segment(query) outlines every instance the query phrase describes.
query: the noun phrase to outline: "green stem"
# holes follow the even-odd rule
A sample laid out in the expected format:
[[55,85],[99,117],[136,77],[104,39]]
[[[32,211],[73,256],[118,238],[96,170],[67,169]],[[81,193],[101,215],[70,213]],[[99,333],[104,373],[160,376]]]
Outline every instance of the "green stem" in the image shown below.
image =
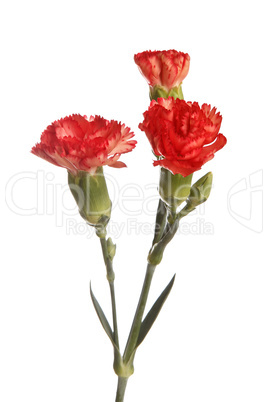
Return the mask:
[[115,402],[122,402],[124,401],[124,397],[127,383],[128,379],[127,377],[118,377],[118,381],[116,397]]
[[140,330],[142,320],[150,288],[152,280],[155,271],[156,265],[148,264],[143,286],[138,304],[130,332],[128,339],[123,357],[123,361],[127,364],[132,356],[136,346]]
[[187,203],[185,207],[177,214],[175,219],[174,219],[173,223],[170,224],[168,223],[162,237],[158,243],[154,245],[149,253],[148,259],[149,263],[157,265],[161,262],[164,251],[168,243],[172,240],[176,233],[179,227],[180,220],[195,209],[196,208],[189,203]]
[[114,341],[119,350],[119,338],[118,334],[117,315],[116,309],[115,292],[114,283],[115,273],[114,275],[112,260],[109,255],[108,250],[106,237],[100,237],[100,241],[102,249],[103,256],[106,267],[107,273],[107,279],[109,283],[111,300],[112,308],[113,323]]
[[[149,264],[148,262],[145,278],[134,318],[123,356],[123,361],[125,365],[132,365],[135,356],[136,348],[141,326],[142,320],[144,313],[152,281],[156,266],[160,263],[165,248],[174,236],[179,226],[180,219],[195,209],[187,204],[176,216],[173,216],[174,220],[169,224],[169,228],[166,234],[163,237],[164,225],[162,224],[161,236],[158,238],[157,227],[155,231],[155,238],[157,238],[157,242],[153,246],[148,258]],[[127,381],[127,377],[118,377],[118,387],[117,391],[116,402],[123,402]],[[166,221],[166,211],[164,216],[161,212],[160,207],[160,203],[159,201],[158,214],[162,219],[162,223]],[[152,262],[154,260],[157,262]]]
[[[147,269],[142,289],[130,332],[123,356],[124,363],[128,363],[131,358],[134,351],[136,346],[140,330],[142,320],[147,301],[150,288],[153,276],[155,271],[156,265],[148,263]],[[159,242],[165,229],[166,223],[167,210],[164,202],[163,202],[160,197],[157,212],[155,226],[155,230],[153,242],[153,245]]]
[[113,324],[114,338],[115,343],[119,350],[119,337],[118,333],[117,316],[116,307],[115,294],[114,281],[110,282],[109,281],[111,299],[112,307]]

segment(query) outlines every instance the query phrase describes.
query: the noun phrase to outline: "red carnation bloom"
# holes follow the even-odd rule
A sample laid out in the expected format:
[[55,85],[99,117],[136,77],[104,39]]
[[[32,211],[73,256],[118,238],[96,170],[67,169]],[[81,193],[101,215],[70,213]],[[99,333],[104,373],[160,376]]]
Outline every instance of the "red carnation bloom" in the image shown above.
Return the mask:
[[180,174],[185,177],[200,169],[202,165],[213,158],[215,152],[219,150],[225,145],[227,140],[222,134],[218,134],[222,119],[220,113],[216,113],[216,108],[211,109],[210,105],[205,104],[200,107],[197,102],[192,103],[170,97],[167,99],[159,98],[157,102],[153,100],[150,105],[149,109],[144,114],[144,121],[138,127],[146,133],[155,154],[160,159],[154,162],[154,166],[159,165],[169,170],[174,174]]
[[87,171],[93,174],[101,166],[106,165],[117,168],[126,167],[124,163],[118,160],[122,153],[130,152],[136,146],[136,141],[133,140],[129,141],[134,135],[125,125],[112,120],[108,121],[98,115],[89,119],[78,114],[63,118],[54,122],[42,133],[41,142],[37,144],[32,148],[31,152],[36,155],[58,166],[65,168],[73,174],[77,174],[78,170]]
[[190,60],[190,56],[186,53],[178,52],[175,50],[170,50],[166,51],[146,51],[135,55],[134,58],[135,63],[137,64],[141,72],[145,78],[152,87],[157,85],[165,87],[168,91],[175,87],[179,86],[184,79],[187,75],[189,70]]

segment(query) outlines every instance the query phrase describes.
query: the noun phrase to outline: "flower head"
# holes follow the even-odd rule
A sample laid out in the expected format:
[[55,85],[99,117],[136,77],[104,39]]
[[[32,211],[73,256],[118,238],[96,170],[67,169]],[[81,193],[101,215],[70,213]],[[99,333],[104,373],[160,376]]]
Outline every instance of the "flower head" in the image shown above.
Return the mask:
[[113,120],[109,121],[99,116],[91,117],[89,119],[78,114],[74,114],[54,122],[46,128],[41,137],[41,141],[32,148],[31,152],[36,155],[58,166],[66,168],[71,173],[76,175],[78,171],[85,171],[93,174],[100,167],[106,165],[117,168],[126,167],[124,163],[118,160],[122,153],[130,152],[136,146],[136,141],[130,139],[135,135],[125,125]]
[[169,170],[174,174],[180,174],[185,177],[200,169],[202,165],[214,157],[214,153],[222,148],[226,143],[226,139],[219,131],[222,119],[220,112],[216,113],[216,108],[211,109],[210,105],[204,104],[200,107],[197,102],[192,103],[170,97],[167,99],[160,98],[157,102],[153,100],[150,105],[149,109],[144,114],[144,121],[140,123],[139,128],[146,133],[155,154],[159,158],[154,162],[154,166],[159,165]]
[[135,55],[134,60],[143,75],[151,87],[158,86],[164,87],[168,92],[174,87],[178,87],[187,75],[189,70],[190,60],[190,56],[186,53],[179,52],[175,50],[169,50],[167,51],[146,51]]

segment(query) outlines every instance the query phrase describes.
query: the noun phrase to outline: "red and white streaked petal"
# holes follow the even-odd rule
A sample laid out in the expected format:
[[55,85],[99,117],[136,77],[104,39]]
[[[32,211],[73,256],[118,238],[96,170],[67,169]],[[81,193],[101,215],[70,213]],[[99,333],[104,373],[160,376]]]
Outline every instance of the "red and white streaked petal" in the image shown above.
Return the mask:
[[[75,115],[73,115],[55,122],[55,127],[56,135],[58,139],[62,139],[65,137],[69,137],[82,138],[83,136],[83,131],[76,120]],[[87,124],[88,126],[88,122],[84,119]]]
[[87,118],[80,115],[73,115],[64,118],[53,123],[44,131],[41,137],[41,142],[32,148],[32,153],[58,166],[63,167],[75,174],[79,170],[83,170],[92,173],[96,171],[97,167],[107,165],[120,168],[126,166],[123,162],[119,162],[118,160],[122,153],[130,152],[136,146],[136,140],[129,141],[134,135],[129,128],[115,121],[108,121],[99,116]]
[[146,51],[146,52],[139,53],[134,56],[134,60],[135,62],[138,66],[141,73],[151,86],[160,85],[160,84],[161,62],[158,57],[157,52]]
[[120,154],[117,154],[112,156],[107,159],[107,163],[106,164],[111,167],[115,167],[116,165],[121,167],[125,167],[126,166],[123,162],[119,161],[118,160],[120,156]]
[[127,140],[134,137],[134,133],[130,130],[130,128],[125,126],[125,124],[122,124],[121,129],[122,138],[123,140]]
[[111,132],[107,138],[106,137],[105,146],[105,150],[107,154],[114,153],[115,153],[114,149],[121,143],[123,143],[123,141],[121,137],[121,132],[117,127],[117,131],[115,132]]
[[188,73],[189,69],[190,59],[189,55],[175,50],[169,50],[167,51],[146,51],[135,55],[134,58],[135,62],[138,66],[140,71],[145,78],[152,87],[157,85],[165,87],[167,90],[171,90],[175,86],[179,86],[182,81]]
[[74,114],[76,115],[72,115],[73,119],[77,122],[78,126],[81,128],[83,135],[80,137],[78,138],[84,138],[87,132],[90,128],[90,123],[89,125],[90,120],[89,120],[86,115],[82,116],[78,114]]
[[58,166],[64,167],[65,168],[71,172],[73,172],[75,175],[80,167],[76,166],[72,163],[65,157],[60,156],[59,154],[55,152],[54,154],[51,154],[51,157],[57,162]]
[[42,147],[46,147],[53,148],[55,143],[56,145],[58,142],[58,140],[55,134],[55,127],[51,125],[44,130],[41,136],[41,142],[37,145],[42,145]]
[[161,149],[160,150],[163,156],[163,154],[166,154],[171,155],[175,158],[177,153],[175,148],[174,148],[172,139],[173,139],[172,133],[174,133],[174,128],[169,124],[165,124],[166,127],[164,131],[165,134],[161,136],[162,142],[158,144],[163,144],[163,148]]
[[211,105],[209,104],[205,104],[207,103],[203,104],[201,107],[202,112],[203,111],[207,118],[208,116],[209,118],[209,115],[211,111]]
[[[182,54],[180,55],[180,59],[179,64],[181,72],[180,77],[180,79],[181,83],[188,74],[190,66],[190,56],[186,53],[187,54]],[[176,84],[178,85],[178,81]]]
[[151,102],[150,107],[154,107],[153,106],[158,104],[162,106],[163,107],[168,110],[172,110],[173,108],[173,104],[172,97],[167,97],[169,98],[159,98],[157,101],[153,100]]
[[40,145],[41,144],[38,144],[32,148],[31,153],[53,164],[57,166],[61,166],[55,161],[50,154],[45,151],[45,148],[41,148]]
[[134,133],[130,131],[131,130],[123,125],[121,128],[119,125],[118,130],[120,130],[117,135],[112,140],[110,145],[107,149],[108,154],[114,154],[118,153],[120,154],[129,152],[135,147],[136,143],[137,142],[133,140],[131,141],[127,141],[134,136]]
[[203,104],[201,108],[201,109],[204,113],[206,117],[210,119],[214,124],[221,124],[222,117],[218,111],[216,114],[216,109],[214,106],[211,110],[211,105],[205,104]]
[[120,156],[120,154],[115,154],[111,156],[110,156],[107,161],[107,163],[111,164],[112,163],[117,162]]
[[162,53],[162,69],[163,85],[170,89],[175,86],[179,86],[188,73],[190,64],[190,56],[181,52],[177,52],[173,50]]
[[187,142],[185,144],[181,149],[181,153],[184,154],[188,154],[192,152],[193,150],[201,148],[204,146],[206,139],[204,136],[200,135],[193,138],[189,138]]
[[160,166],[165,168],[169,170],[174,174],[180,174],[185,177],[200,169],[201,169],[202,165],[200,164],[197,166],[196,164],[193,168],[192,164],[185,163],[181,161],[175,161],[164,158],[164,159],[152,162],[154,166]]
[[214,157],[215,152],[219,151],[221,149],[226,145],[227,141],[226,137],[222,134],[219,134],[214,142],[211,144],[202,148],[202,150],[199,155],[196,158],[192,159],[196,162],[203,161],[202,165],[203,164]]
[[123,162],[121,161],[117,161],[110,164],[109,162],[108,166],[110,167],[117,168],[123,168],[128,166]]
[[150,80],[149,84],[152,86],[157,85],[161,85],[160,81],[161,67],[161,61],[160,61],[158,56],[156,55],[152,55],[149,57],[150,63],[150,73],[149,78],[150,76]]
[[96,168],[100,166],[103,166],[99,158],[94,157],[90,158],[91,157],[86,157],[82,159],[81,158],[79,165],[79,170],[88,171],[93,171],[91,170],[95,167]]
[[127,142],[123,142],[119,143],[113,148],[111,153],[117,153],[121,154],[129,152],[135,147],[136,143],[135,141],[129,141]]
[[188,161],[186,160],[192,161],[196,159],[201,153],[203,148],[201,147],[197,148],[195,148],[190,151],[189,152],[178,155],[177,156],[178,159],[181,160]]
[[169,58],[167,54],[163,54],[161,58],[162,60],[161,82],[162,85],[167,88],[170,88],[177,85],[174,85],[176,79],[179,80],[178,67],[174,62],[171,56]]

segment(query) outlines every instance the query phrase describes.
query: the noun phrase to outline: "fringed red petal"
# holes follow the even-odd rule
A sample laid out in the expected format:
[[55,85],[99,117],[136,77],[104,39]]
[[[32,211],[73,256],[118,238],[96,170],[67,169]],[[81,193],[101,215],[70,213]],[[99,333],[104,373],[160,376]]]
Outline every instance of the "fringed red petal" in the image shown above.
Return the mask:
[[179,173],[185,176],[201,168],[204,163],[213,158],[215,153],[225,145],[227,140],[223,135],[219,133],[222,118],[220,113],[216,113],[216,108],[211,109],[210,105],[205,104],[200,107],[197,102],[186,102],[182,100],[170,97],[166,99],[161,98],[156,101],[151,102],[149,109],[144,114],[144,121],[140,123],[139,128],[146,133],[154,152],[160,159],[154,162],[155,166],[162,166],[170,170],[175,174]]
[[130,140],[135,134],[123,124],[113,120],[109,121],[99,116],[89,118],[76,114],[56,121],[49,125],[42,135],[40,143],[33,147],[32,153],[58,166],[63,167],[75,174],[79,170],[83,170],[92,173],[96,172],[97,167],[106,165],[120,168],[126,166],[123,162],[117,162],[122,153],[131,152],[136,145],[136,140]]

